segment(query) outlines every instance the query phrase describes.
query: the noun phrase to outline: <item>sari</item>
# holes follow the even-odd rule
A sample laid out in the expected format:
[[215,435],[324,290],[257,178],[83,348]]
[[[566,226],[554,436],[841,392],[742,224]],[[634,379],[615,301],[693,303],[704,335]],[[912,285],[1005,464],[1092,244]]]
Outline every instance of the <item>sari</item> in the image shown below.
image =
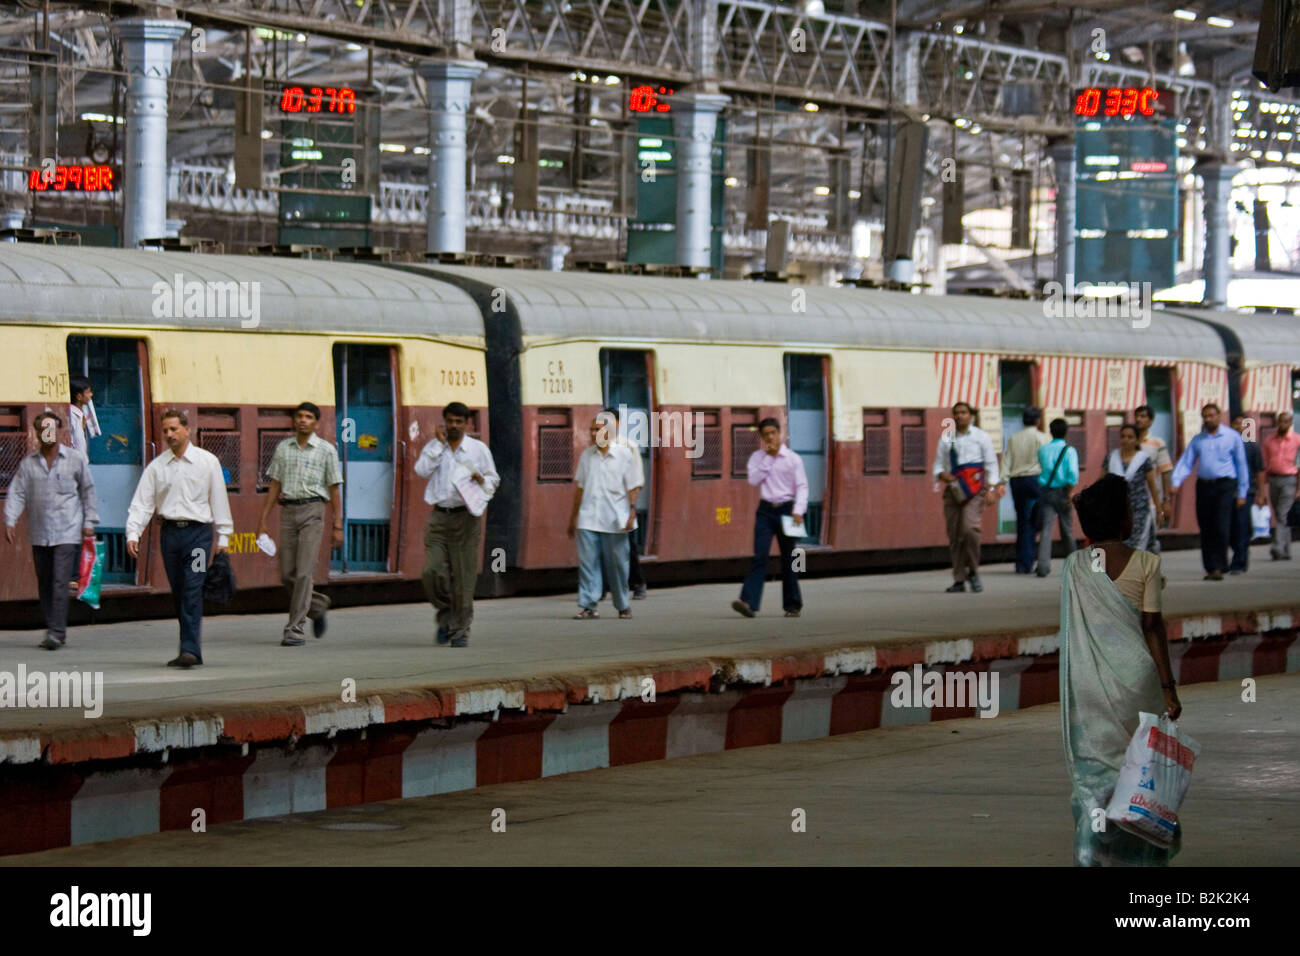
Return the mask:
[[1121,476],[1128,482],[1130,505],[1133,517],[1133,534],[1123,542],[1134,549],[1144,549],[1155,529],[1155,504],[1152,500],[1145,476],[1155,467],[1146,452],[1140,447],[1134,454],[1126,468],[1123,462],[1121,452],[1118,448],[1111,451],[1107,459],[1107,469],[1109,473]]
[[1139,712],[1161,713],[1166,709],[1158,672],[1145,643],[1138,612],[1104,571],[1092,571],[1091,548],[1072,552],[1063,569],[1059,643],[1060,698],[1066,762],[1072,784],[1071,806],[1075,823],[1074,863],[1083,866],[1166,866],[1180,848],[1181,827],[1168,850],[1156,846],[1104,819],[1129,743],[1140,722]]

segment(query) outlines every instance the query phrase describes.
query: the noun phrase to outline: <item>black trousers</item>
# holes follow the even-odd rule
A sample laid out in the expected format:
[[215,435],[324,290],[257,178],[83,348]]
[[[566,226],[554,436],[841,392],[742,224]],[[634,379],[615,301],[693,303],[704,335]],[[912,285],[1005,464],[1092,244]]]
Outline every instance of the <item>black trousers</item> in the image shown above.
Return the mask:
[[1227,551],[1232,532],[1237,481],[1232,478],[1198,479],[1196,487],[1196,513],[1200,536],[1203,566],[1207,573],[1216,571],[1223,572],[1228,570]]
[[645,580],[640,565],[638,555],[638,548],[634,538],[629,536],[629,568],[628,587],[632,590],[645,586]]
[[741,599],[754,611],[759,611],[766,575],[771,543],[773,536],[777,538],[781,561],[783,609],[787,611],[802,609],[802,600],[792,556],[797,539],[788,537],[781,533],[781,516],[793,514],[794,501],[775,506],[761,499],[755,515],[754,555],[749,572],[742,586]]
[[203,591],[208,564],[211,558],[213,528],[211,524],[191,523],[185,528],[164,524],[160,537],[161,554],[180,628],[180,651],[191,653],[202,662],[200,637],[203,606]]
[[1010,478],[1009,482],[1016,514],[1017,539],[1016,546],[1016,572],[1029,574],[1034,570],[1037,552],[1035,537],[1038,527],[1036,508],[1041,491],[1041,485],[1037,475]]
[[48,635],[63,643],[66,638],[66,625],[70,595],[69,581],[78,579],[79,561],[82,546],[75,544],[62,544],[51,546],[33,546],[32,551],[38,585],[39,600]]
[[1249,561],[1249,548],[1253,535],[1253,524],[1251,514],[1251,505],[1254,501],[1255,489],[1250,489],[1247,494],[1246,504],[1239,508],[1234,507],[1232,526],[1232,557],[1229,570],[1248,571]]

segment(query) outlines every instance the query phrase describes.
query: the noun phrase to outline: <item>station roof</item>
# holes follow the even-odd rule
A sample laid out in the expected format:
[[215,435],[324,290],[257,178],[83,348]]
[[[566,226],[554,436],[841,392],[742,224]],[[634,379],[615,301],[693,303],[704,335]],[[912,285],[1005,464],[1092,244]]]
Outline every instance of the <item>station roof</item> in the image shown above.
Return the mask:
[[1178,308],[1171,311],[1223,326],[1235,334],[1241,345],[1247,364],[1286,364],[1300,368],[1300,317],[1292,315],[1279,315],[1264,313],[1242,313]]
[[[341,331],[366,334],[413,334],[481,343],[483,331],[481,312],[465,292],[435,278],[360,263],[259,256],[199,254],[0,242],[0,323],[50,322],[148,327],[185,327],[241,331],[238,315],[223,318],[173,315],[176,279],[183,283],[258,282],[259,331]],[[155,315],[155,304],[161,295],[168,300]]]
[[[501,288],[518,314],[526,341],[597,338],[691,342],[777,343],[914,350],[943,350],[1035,355],[1046,354],[1223,361],[1223,345],[1215,332],[1198,321],[1158,312],[1147,328],[1135,329],[1128,318],[1048,317],[1043,302],[968,296],[927,296],[877,290],[753,282],[426,265],[406,267],[448,278],[480,292]],[[803,291],[805,311],[796,310],[798,292]]]

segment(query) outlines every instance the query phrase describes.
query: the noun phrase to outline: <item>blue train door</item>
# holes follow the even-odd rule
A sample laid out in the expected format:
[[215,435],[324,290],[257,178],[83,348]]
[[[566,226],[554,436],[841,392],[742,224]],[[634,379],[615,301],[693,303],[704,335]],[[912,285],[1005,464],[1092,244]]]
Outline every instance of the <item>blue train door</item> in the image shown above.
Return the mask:
[[[92,381],[93,403],[101,434],[88,440],[89,460],[96,490],[100,522],[98,533],[107,545],[103,581],[114,584],[137,584],[136,562],[126,553],[125,534],[127,511],[144,466],[158,453],[155,445],[147,440],[146,345],[141,339],[70,335],[67,341],[69,375],[81,375]],[[61,419],[68,420],[67,403],[58,409]]]
[[333,351],[336,403],[336,439],[344,475],[343,503],[345,534],[344,546],[331,552],[331,569],[342,571],[388,571],[395,478],[395,388],[391,347],[336,344]]
[[784,356],[788,421],[788,441],[790,448],[801,456],[809,485],[808,509],[805,519],[807,534],[800,542],[815,545],[825,540],[823,522],[827,484],[828,448],[828,423],[824,356],[790,353]]
[[1163,439],[1168,447],[1172,459],[1177,460],[1177,448],[1175,439],[1176,427],[1173,403],[1172,369],[1165,367],[1146,367],[1144,371],[1144,381],[1147,399],[1146,404],[1151,406],[1154,416],[1150,432]]
[[[1032,385],[1032,366],[1026,362],[1000,362],[1001,425],[1003,449],[1010,437],[1024,428],[1023,417],[1025,410],[1033,404]],[[998,521],[998,534],[1013,534],[1017,531],[1014,501],[1009,491],[999,502]]]
[[[651,449],[653,430],[650,426],[653,407],[652,382],[652,354],[643,350],[601,349],[599,354],[604,406],[616,409],[626,408],[625,420],[640,416],[640,428],[629,421],[620,420],[620,429],[640,448],[645,484],[637,500],[638,526],[632,537],[632,545],[645,555],[651,540],[649,515],[655,490]],[[589,422],[576,423],[584,440]]]

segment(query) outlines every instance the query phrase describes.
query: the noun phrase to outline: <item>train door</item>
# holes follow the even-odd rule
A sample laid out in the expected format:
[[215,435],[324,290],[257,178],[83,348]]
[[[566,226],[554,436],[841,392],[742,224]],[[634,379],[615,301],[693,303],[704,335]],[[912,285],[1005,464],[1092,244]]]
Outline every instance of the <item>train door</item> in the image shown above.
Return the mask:
[[1293,413],[1293,418],[1300,418],[1300,371],[1292,370],[1290,380],[1291,388],[1291,402],[1290,406]]
[[336,436],[344,478],[344,546],[331,552],[331,569],[342,571],[388,571],[389,548],[395,485],[395,411],[396,403],[392,348],[385,346],[335,344],[333,351],[336,410]]
[[[652,387],[652,353],[643,350],[601,349],[600,360],[604,406],[620,410],[620,429],[638,446],[642,459],[645,484],[637,500],[638,528],[633,532],[632,543],[641,555],[649,553],[648,545],[654,542],[650,536],[650,515],[654,500],[655,485],[651,444],[655,429],[651,427],[653,402]],[[636,427],[630,420],[635,416],[642,416],[642,427]],[[584,432],[588,423],[579,423]]]
[[1145,403],[1151,406],[1154,417],[1150,432],[1164,440],[1169,450],[1171,458],[1176,462],[1178,453],[1175,437],[1177,429],[1174,411],[1172,369],[1165,367],[1145,367],[1144,372],[1144,381],[1147,399]]
[[[92,381],[93,403],[100,434],[86,441],[101,521],[97,531],[107,547],[102,581],[114,584],[137,584],[137,563],[126,552],[126,527],[127,511],[144,467],[158,453],[155,445],[148,440],[147,350],[142,339],[70,335],[66,343],[70,376],[82,375]],[[58,411],[66,423],[68,418],[66,405]]]
[[809,486],[808,510],[805,519],[807,534],[800,543],[817,544],[824,540],[823,519],[827,485],[828,443],[828,425],[824,356],[788,353],[784,357],[789,440],[789,447],[801,456],[805,469]]
[[[1001,417],[1003,448],[1012,435],[1026,427],[1023,423],[1023,414],[1033,403],[1032,376],[1032,365],[1027,362],[1014,362],[1002,361],[1000,368]],[[998,522],[998,533],[1013,535],[1016,531],[1016,520],[1014,502],[1009,492],[999,501]]]

